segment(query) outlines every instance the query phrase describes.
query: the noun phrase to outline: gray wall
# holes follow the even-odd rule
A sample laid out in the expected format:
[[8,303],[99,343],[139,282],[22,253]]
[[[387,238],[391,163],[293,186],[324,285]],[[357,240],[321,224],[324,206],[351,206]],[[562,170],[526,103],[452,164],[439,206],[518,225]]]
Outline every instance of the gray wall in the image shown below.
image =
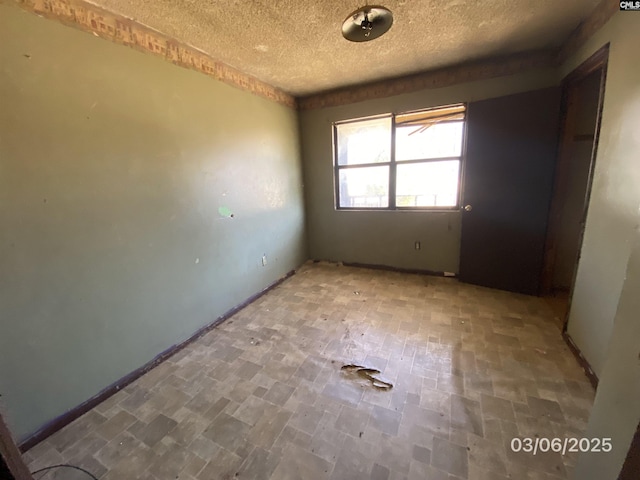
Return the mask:
[[[282,276],[306,259],[302,187],[297,112],[152,57],[0,3],[0,228],[0,395],[12,432],[21,439],[53,418],[84,401]],[[219,207],[228,207],[235,218],[221,216]],[[261,255],[267,254],[268,266],[261,266]]]
[[636,240],[628,264],[622,292],[615,317],[612,335],[608,347],[606,360],[602,368],[600,381],[585,436],[589,438],[611,438],[612,450],[610,454],[594,453],[583,453],[578,459],[574,475],[574,480],[615,480],[618,476],[637,426],[640,421],[640,328],[639,314],[640,310],[640,297],[638,293],[640,286],[640,234],[637,229],[635,236]]
[[640,144],[638,129],[640,122],[640,64],[635,60],[640,39],[638,16],[626,12],[618,12],[583,47],[562,66],[562,75],[567,74],[606,43],[611,41],[603,114],[591,196],[584,238],[570,313],[568,331],[598,376],[602,374],[614,318],[624,279],[638,217],[638,207],[640,203],[640,169],[638,159]]
[[[354,262],[424,270],[458,272],[460,240],[460,212],[377,211],[336,211],[334,207],[332,139],[332,122],[382,113],[399,112],[453,103],[472,101],[542,88],[557,84],[557,72],[551,69],[543,69],[522,74],[473,82],[335,107],[301,112],[302,152],[304,164],[307,223],[310,257],[316,259]],[[415,251],[414,241],[421,241],[421,250]]]

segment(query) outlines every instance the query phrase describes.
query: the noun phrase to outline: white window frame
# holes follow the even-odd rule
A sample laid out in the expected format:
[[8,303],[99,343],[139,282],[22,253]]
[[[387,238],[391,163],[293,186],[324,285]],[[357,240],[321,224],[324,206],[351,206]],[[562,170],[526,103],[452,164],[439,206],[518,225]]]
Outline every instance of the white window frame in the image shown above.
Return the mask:
[[[463,175],[466,149],[467,103],[459,103],[397,113],[392,113],[363,117],[334,122],[332,130],[333,136],[334,203],[334,209],[342,211],[374,211],[378,210],[387,211],[451,211],[460,209],[463,183]],[[441,109],[456,106],[464,106],[464,118],[462,122],[462,130],[461,149],[460,156],[405,160],[396,162],[396,117],[409,114]],[[457,193],[456,204],[451,206],[400,206],[396,205],[397,165],[421,164],[433,162],[451,161],[452,160],[459,160]],[[391,121],[390,156],[389,162],[380,162],[349,165],[338,165],[338,126],[371,120],[390,117]],[[340,170],[389,166],[388,207],[340,207]]]

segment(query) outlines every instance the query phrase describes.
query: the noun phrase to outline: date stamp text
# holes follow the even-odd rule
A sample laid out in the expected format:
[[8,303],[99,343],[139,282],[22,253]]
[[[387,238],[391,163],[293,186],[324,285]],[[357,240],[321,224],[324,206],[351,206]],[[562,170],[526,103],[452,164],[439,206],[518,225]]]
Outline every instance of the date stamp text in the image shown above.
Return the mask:
[[516,453],[521,452],[533,454],[552,452],[559,453],[564,456],[568,453],[606,453],[611,452],[613,448],[611,438],[554,438],[536,437],[516,438],[511,439],[511,450]]

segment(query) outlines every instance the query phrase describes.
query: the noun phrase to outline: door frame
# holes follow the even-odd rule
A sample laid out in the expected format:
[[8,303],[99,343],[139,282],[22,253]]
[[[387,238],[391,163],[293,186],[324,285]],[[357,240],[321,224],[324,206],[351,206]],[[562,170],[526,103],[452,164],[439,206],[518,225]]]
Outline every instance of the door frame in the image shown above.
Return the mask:
[[619,476],[617,480],[632,480],[638,476],[636,476],[640,468],[640,423],[639,423],[636,431],[631,443]]
[[560,222],[561,201],[566,190],[566,181],[569,174],[567,157],[562,156],[569,103],[569,90],[592,73],[600,70],[600,84],[597,113],[595,129],[588,174],[587,185],[582,212],[581,228],[578,243],[578,251],[569,292],[568,305],[563,322],[563,333],[566,331],[583,242],[587,216],[591,193],[601,125],[609,52],[609,43],[607,43],[576,68],[563,78],[561,85],[562,90],[561,107],[560,131],[553,191],[549,214],[544,254],[540,294],[550,294],[555,264],[556,238]]
[[33,480],[32,476],[23,460],[19,450],[15,443],[9,430],[5,423],[1,413],[0,414],[0,456],[2,460],[15,480]]

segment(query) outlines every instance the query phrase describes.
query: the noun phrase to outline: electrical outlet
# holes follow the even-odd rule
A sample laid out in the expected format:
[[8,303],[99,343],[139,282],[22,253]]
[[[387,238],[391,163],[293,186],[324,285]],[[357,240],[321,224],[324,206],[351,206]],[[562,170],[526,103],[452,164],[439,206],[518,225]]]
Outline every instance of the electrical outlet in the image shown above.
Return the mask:
[[421,245],[420,241],[416,241],[415,244],[415,250],[419,250],[421,249]]
[[266,266],[267,264],[267,259],[266,254],[262,256],[262,266]]

